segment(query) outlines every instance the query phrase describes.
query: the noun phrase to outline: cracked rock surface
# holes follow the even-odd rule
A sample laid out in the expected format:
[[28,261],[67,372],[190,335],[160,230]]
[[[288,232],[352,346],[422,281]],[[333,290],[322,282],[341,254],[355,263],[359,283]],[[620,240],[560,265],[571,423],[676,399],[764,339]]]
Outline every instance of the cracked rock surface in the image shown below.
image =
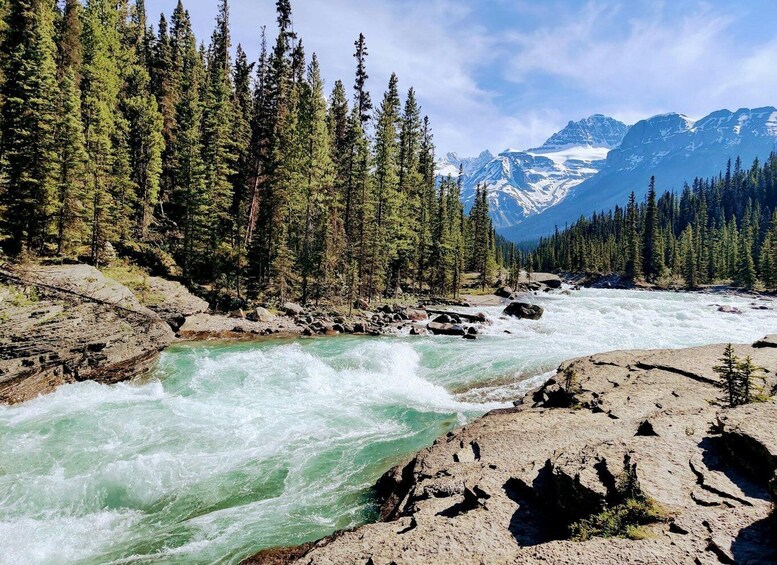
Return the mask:
[[[759,564],[777,563],[777,522],[772,515],[772,496],[777,496],[777,405],[773,396],[768,402],[732,408],[723,407],[723,393],[713,369],[724,348],[716,345],[682,350],[614,352],[578,359],[562,365],[559,375],[526,397],[525,403],[512,409],[495,411],[461,429],[437,440],[434,445],[385,475],[376,487],[384,520],[295,548],[269,550],[249,559],[248,563],[363,564],[417,563],[702,564],[726,563]],[[666,511],[669,519],[643,527],[644,539],[600,538],[581,541],[570,540],[567,525],[607,508],[626,460],[634,467],[641,491]],[[751,355],[755,363],[767,369],[767,391],[774,392],[777,351],[770,336],[756,346],[736,346],[737,356]],[[556,407],[565,367],[575,370],[577,389],[572,407]]]
[[21,402],[51,391],[59,385],[88,379],[108,383],[129,379],[148,370],[159,352],[174,340],[173,331],[158,315],[142,305],[131,291],[119,283],[104,276],[99,270],[87,265],[63,265],[59,266],[35,266],[22,271],[4,272],[0,280],[0,397],[0,403]]

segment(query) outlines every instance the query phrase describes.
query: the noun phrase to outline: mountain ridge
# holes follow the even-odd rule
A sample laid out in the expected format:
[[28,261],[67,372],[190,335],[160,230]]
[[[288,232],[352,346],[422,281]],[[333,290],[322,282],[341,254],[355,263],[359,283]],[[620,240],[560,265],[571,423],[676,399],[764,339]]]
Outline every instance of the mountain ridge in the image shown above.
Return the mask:
[[477,184],[486,182],[495,226],[505,238],[518,242],[532,241],[574,222],[580,217],[625,204],[632,190],[640,198],[646,194],[650,177],[655,176],[658,190],[676,190],[698,177],[708,177],[719,173],[725,166],[727,160],[739,158],[748,166],[756,158],[765,159],[777,144],[777,107],[766,106],[756,108],[720,109],[696,120],[677,112],[660,114],[641,120],[620,132],[615,120],[597,113],[576,122],[570,121],[565,128],[554,134],[540,147],[523,151],[510,150],[503,152],[477,170],[465,174],[463,197],[465,208],[469,206]]

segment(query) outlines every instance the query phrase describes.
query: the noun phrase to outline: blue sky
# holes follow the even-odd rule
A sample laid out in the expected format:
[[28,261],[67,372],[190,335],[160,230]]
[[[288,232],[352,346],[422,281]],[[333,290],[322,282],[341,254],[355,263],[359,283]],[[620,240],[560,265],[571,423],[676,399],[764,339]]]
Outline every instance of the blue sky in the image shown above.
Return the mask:
[[[414,85],[424,112],[430,116],[439,154],[452,150],[468,156],[487,149],[497,152],[509,147],[522,149],[538,145],[568,122],[599,112],[631,123],[658,113],[676,111],[697,118],[717,109],[777,105],[777,2],[770,0],[729,1],[567,0],[292,0],[295,27],[309,54],[317,51],[329,89],[339,77],[351,86],[353,79],[353,41],[360,32],[365,33],[369,50],[368,69],[373,98],[378,101],[392,71],[398,74],[402,90]],[[258,55],[260,27],[266,25],[271,38],[275,33],[274,0],[230,0],[233,44],[240,43],[252,59]],[[216,12],[217,0],[185,0],[199,40],[209,40]],[[157,22],[160,11],[169,14],[178,0],[145,0],[151,22]]]

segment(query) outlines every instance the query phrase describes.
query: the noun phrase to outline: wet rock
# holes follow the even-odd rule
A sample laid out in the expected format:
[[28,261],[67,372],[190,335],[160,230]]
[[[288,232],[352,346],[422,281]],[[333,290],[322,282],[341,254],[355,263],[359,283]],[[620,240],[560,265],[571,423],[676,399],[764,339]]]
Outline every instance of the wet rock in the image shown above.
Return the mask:
[[426,311],[421,309],[416,309],[408,308],[405,312],[408,320],[415,322],[424,321],[428,319],[428,315]]
[[777,348],[777,335],[769,335],[759,340],[754,343],[753,347],[758,348]]
[[742,314],[741,310],[735,307],[727,305],[723,305],[718,307],[717,311],[723,313],[738,314]]
[[448,324],[453,323],[453,319],[450,315],[446,314],[442,314],[434,318],[433,322],[439,324]]
[[463,326],[459,324],[447,323],[442,323],[434,321],[428,323],[427,327],[433,334],[438,335],[463,336],[466,332]]
[[509,298],[515,291],[512,287],[508,286],[503,286],[495,291],[495,295],[502,298]]
[[544,310],[541,306],[532,305],[527,303],[519,302],[512,302],[504,309],[503,314],[523,319],[538,320],[542,317]]

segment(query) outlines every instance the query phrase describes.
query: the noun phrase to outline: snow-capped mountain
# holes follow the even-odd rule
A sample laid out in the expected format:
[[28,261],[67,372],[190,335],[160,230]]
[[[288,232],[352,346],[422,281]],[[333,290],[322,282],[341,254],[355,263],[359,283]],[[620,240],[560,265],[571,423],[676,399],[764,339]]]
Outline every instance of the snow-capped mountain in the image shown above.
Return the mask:
[[501,231],[519,224],[527,218],[540,213],[564,200],[570,190],[587,179],[597,174],[604,165],[608,152],[620,143],[627,129],[626,125],[614,119],[599,115],[595,115],[577,122],[570,121],[566,127],[552,136],[540,147],[523,151],[509,149],[494,157],[487,151],[475,158],[463,159],[451,153],[437,163],[437,176],[458,176],[459,163],[464,166],[463,200],[467,209],[472,205],[476,188],[480,184],[486,183],[495,227]]
[[531,214],[508,227],[503,225],[499,229],[504,236],[515,241],[531,241],[577,220],[580,216],[611,209],[616,205],[625,205],[632,190],[640,199],[646,194],[650,177],[655,175],[657,188],[661,190],[681,189],[685,182],[691,183],[696,176],[704,178],[718,174],[726,165],[727,160],[741,158],[743,167],[749,167],[755,158],[764,159],[774,150],[777,143],[777,110],[773,106],[755,109],[721,110],[695,121],[682,114],[672,113],[655,116],[639,122],[630,128],[619,145],[608,153],[605,162],[600,164],[596,174],[575,185],[562,200],[536,214]]
[[436,174],[438,178],[445,178],[450,176],[456,179],[462,166],[465,177],[473,173],[491,161],[494,157],[490,150],[485,150],[476,157],[460,157],[456,152],[449,152],[441,159],[436,162]]

